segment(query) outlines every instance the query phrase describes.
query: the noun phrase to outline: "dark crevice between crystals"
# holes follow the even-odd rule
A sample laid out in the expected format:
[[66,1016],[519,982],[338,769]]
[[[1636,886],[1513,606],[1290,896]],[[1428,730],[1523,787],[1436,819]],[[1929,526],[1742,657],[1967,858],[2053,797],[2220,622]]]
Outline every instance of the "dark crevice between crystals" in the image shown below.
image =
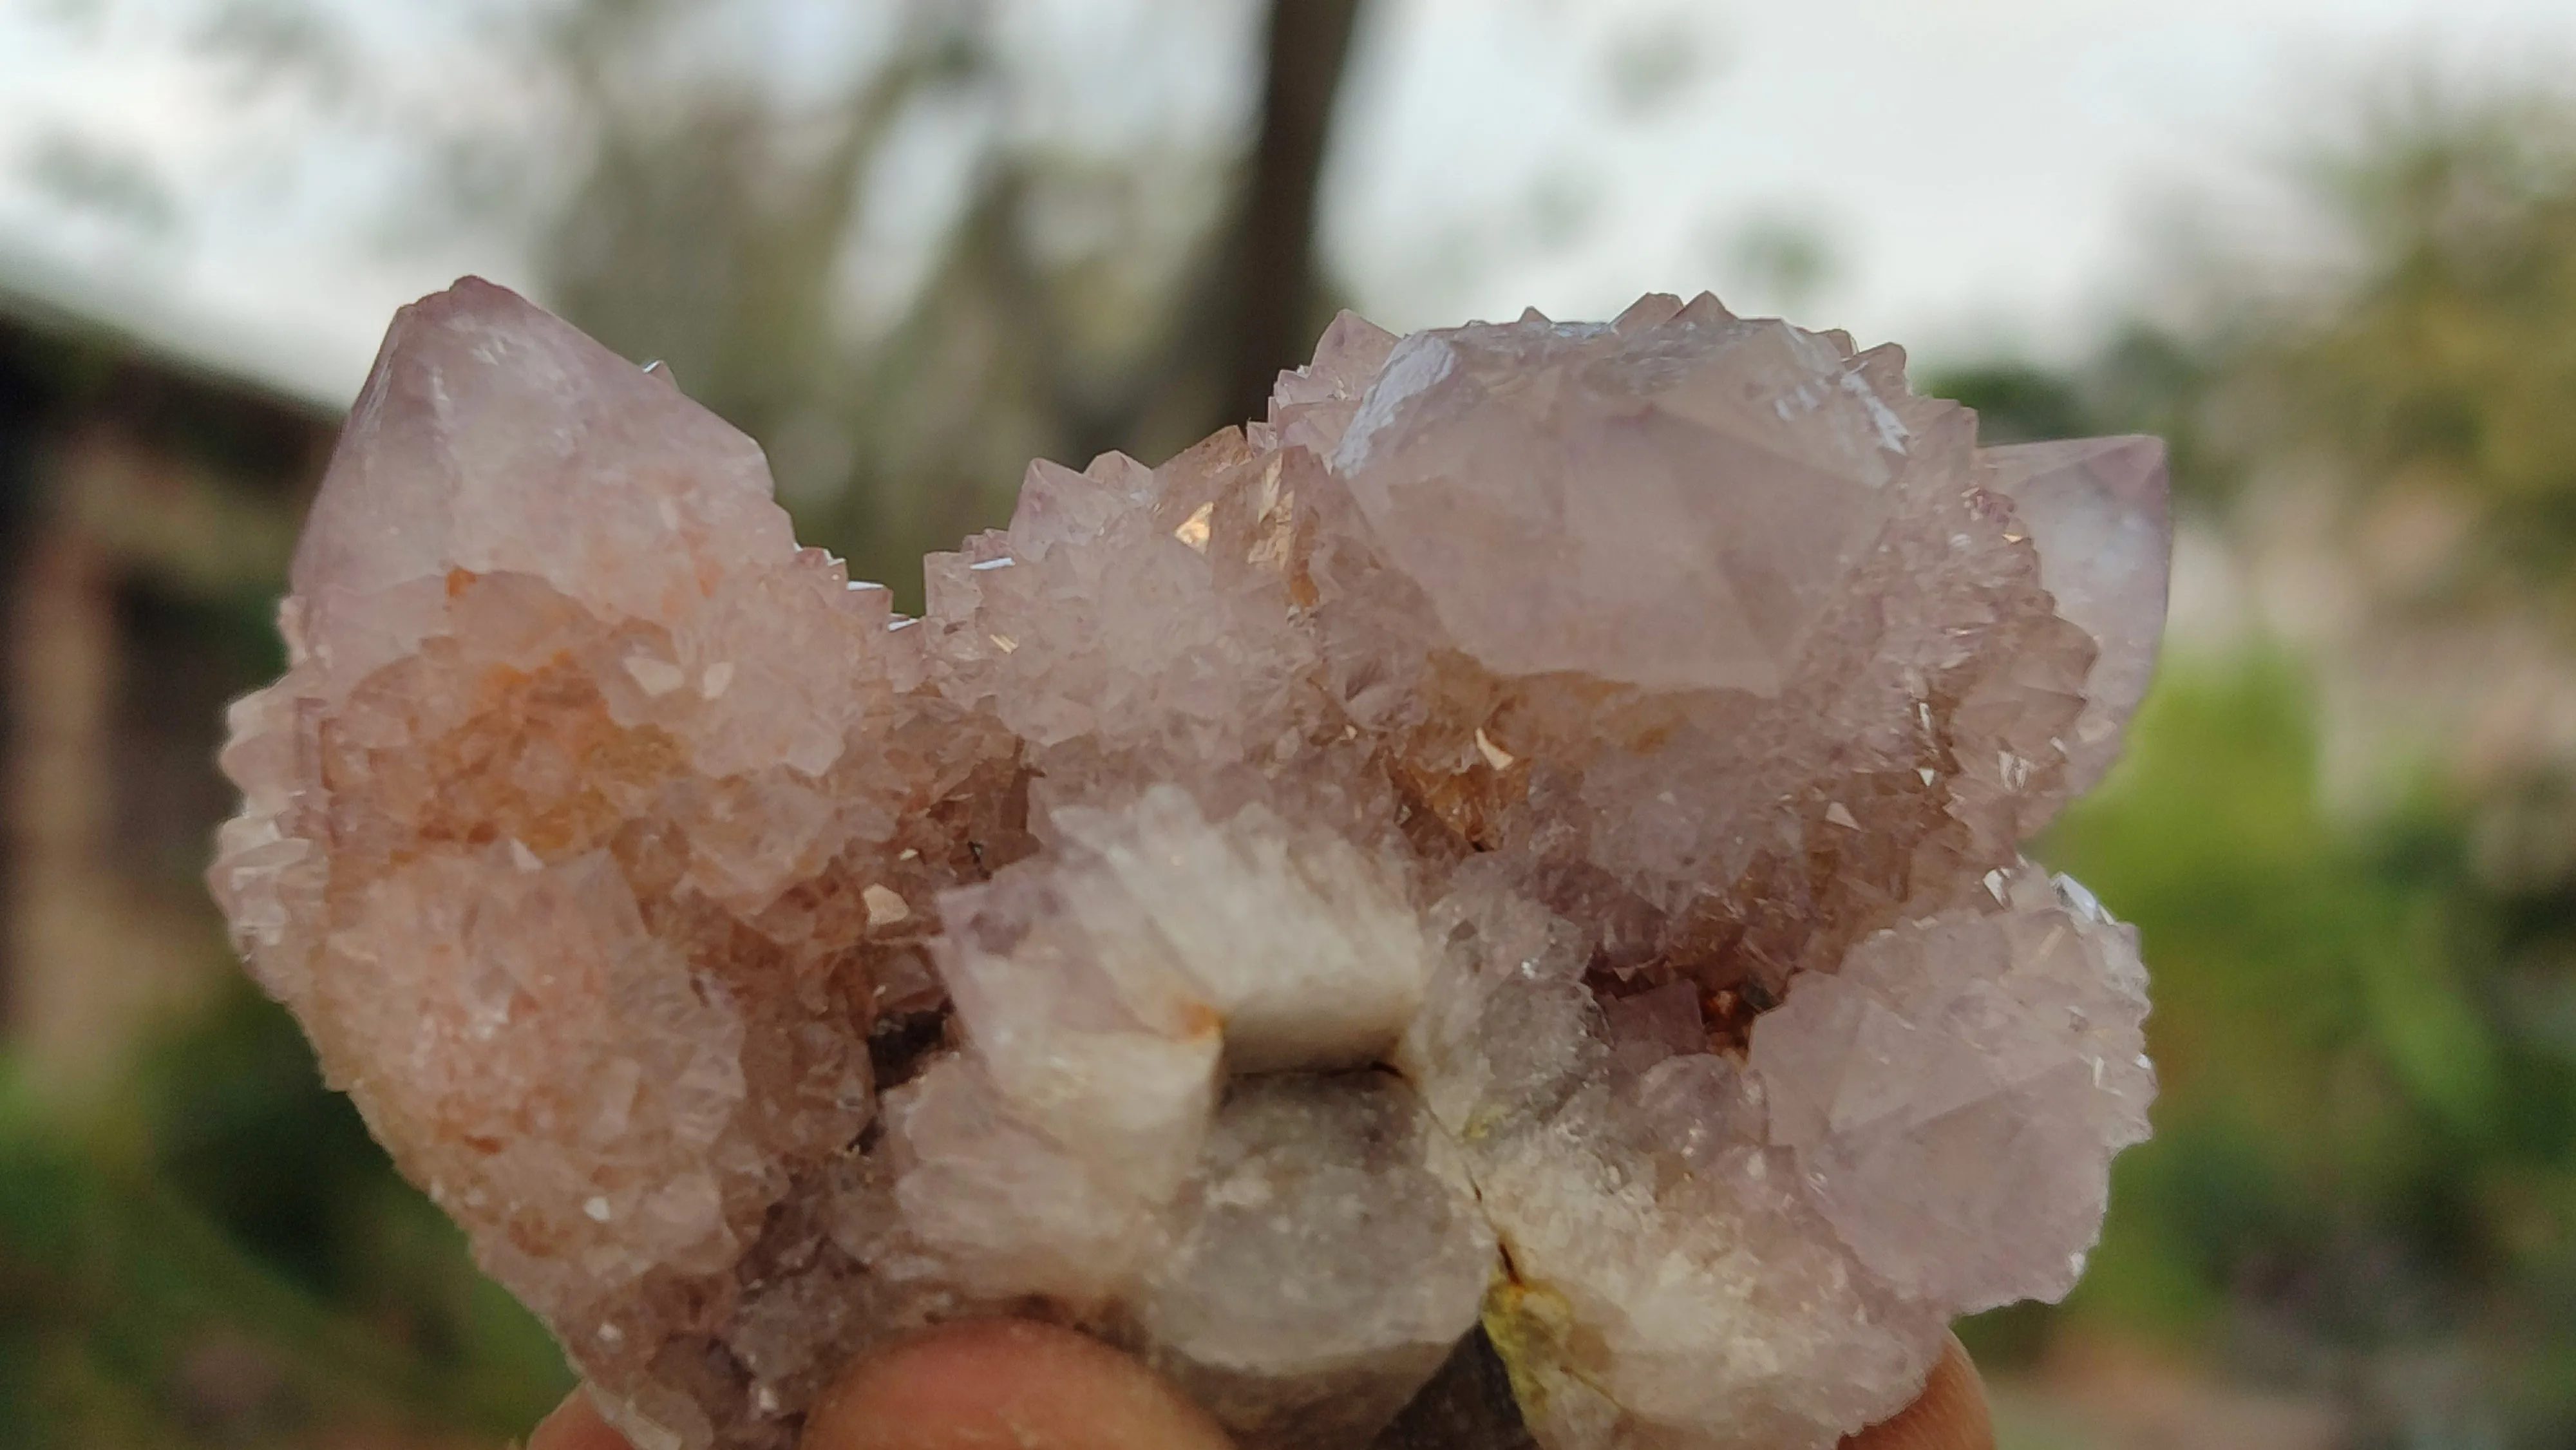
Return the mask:
[[932,1009],[887,1015],[873,1024],[867,1038],[867,1048],[876,1091],[881,1094],[914,1079],[951,1046],[953,1009],[945,1002]]
[[1509,1373],[1486,1331],[1480,1326],[1464,1337],[1444,1364],[1385,1429],[1372,1440],[1370,1450],[1536,1450],[1511,1389]]

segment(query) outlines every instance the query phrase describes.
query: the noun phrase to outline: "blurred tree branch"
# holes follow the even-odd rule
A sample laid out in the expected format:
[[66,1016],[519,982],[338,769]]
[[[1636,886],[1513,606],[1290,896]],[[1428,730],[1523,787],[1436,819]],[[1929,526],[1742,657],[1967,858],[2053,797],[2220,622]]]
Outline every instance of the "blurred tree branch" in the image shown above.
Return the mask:
[[1333,109],[1360,5],[1358,0],[1272,0],[1267,39],[1263,119],[1240,214],[1235,301],[1236,316],[1222,410],[1225,422],[1262,416],[1278,370],[1303,364],[1313,346],[1310,323],[1315,298],[1314,235],[1319,184]]

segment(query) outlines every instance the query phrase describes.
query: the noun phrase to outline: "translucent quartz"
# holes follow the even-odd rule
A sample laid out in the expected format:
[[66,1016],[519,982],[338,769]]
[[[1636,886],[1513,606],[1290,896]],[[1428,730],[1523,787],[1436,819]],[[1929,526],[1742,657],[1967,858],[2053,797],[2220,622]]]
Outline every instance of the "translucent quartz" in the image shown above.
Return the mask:
[[607,1413],[646,1450],[787,1446],[832,1375],[875,1343],[947,1317],[1020,1312],[1081,1326],[1159,1365],[1253,1446],[1820,1449],[1909,1399],[1955,1313],[2067,1289],[2100,1223],[2110,1154],[2145,1135],[2144,984],[2131,933],[2017,847],[2108,763],[2151,669],[2166,576],[2161,449],[2143,438],[1978,450],[1967,411],[1908,393],[1898,352],[1652,296],[1609,325],[1479,324],[1396,339],[1345,313],[1258,421],[1151,469],[1125,457],[1032,466],[1010,526],[927,561],[924,619],[794,541],[755,445],[668,386],[506,291],[471,280],[401,312],[339,446],[294,564],[287,677],[236,705],[224,765],[245,793],[211,876],[241,946],[406,1170],[467,1227],[482,1262],[553,1325]]

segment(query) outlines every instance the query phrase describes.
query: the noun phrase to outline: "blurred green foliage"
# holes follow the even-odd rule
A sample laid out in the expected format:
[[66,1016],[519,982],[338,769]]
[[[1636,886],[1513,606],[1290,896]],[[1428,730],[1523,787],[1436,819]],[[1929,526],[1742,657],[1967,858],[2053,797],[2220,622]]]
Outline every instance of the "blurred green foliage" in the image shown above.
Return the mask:
[[[2432,792],[2365,830],[2331,818],[2317,797],[2313,696],[2296,661],[2268,654],[2222,665],[2185,661],[2169,667],[2134,729],[2128,759],[2041,843],[2044,857],[2095,887],[2111,910],[2139,926],[2156,993],[2149,1040],[2163,1082],[2155,1139],[2118,1161],[2112,1213],[2088,1275],[2059,1317],[2239,1357],[2240,1366],[2352,1402],[2390,1444],[2476,1442],[2395,1438],[2393,1426],[2437,1420],[2449,1434],[2494,1433],[2513,1445],[2563,1445],[2576,1430],[2576,983],[2576,904],[2563,893],[2505,894],[2480,883],[2454,812]],[[2436,1352],[2458,1357],[2435,1405],[2379,1402],[2397,1391],[2388,1364]],[[1993,1359],[2044,1341],[2025,1309],[1971,1332]]]
[[462,1432],[490,1444],[524,1432],[571,1384],[553,1343],[518,1304],[474,1270],[455,1226],[393,1172],[346,1099],[321,1084],[299,1032],[284,1012],[240,981],[210,1011],[146,1051],[133,1084],[77,1126],[47,1116],[11,1078],[0,1075],[0,1449],[295,1446],[364,1433],[387,1445],[427,1444],[433,1431]]
[[2364,143],[2332,161],[2321,176],[2336,215],[2366,260],[2356,284],[2337,297],[2332,314],[2262,362],[2274,378],[2278,422],[2295,446],[2331,462],[2358,499],[2395,487],[2432,490],[2475,512],[2475,533],[2441,582],[2446,590],[2493,602],[2500,595],[2543,604],[2576,626],[2576,312],[2576,99],[2515,96],[2462,107],[2419,89],[2401,93],[2374,115]]

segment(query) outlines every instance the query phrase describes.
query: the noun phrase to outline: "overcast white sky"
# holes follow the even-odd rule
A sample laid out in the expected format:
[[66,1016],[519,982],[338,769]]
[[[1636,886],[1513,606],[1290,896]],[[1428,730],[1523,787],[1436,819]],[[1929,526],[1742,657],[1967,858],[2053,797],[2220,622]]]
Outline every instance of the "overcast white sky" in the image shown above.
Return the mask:
[[[2139,293],[2153,231],[2190,195],[2206,217],[2259,234],[2268,160],[2324,126],[2358,79],[2410,58],[2470,77],[2565,75],[2576,52],[2576,0],[1376,0],[1355,60],[1327,180],[1327,254],[1366,312],[1400,329],[1540,307],[1557,316],[1608,315],[1642,290],[1715,289],[1735,302],[1942,356],[2010,348],[2068,354]],[[324,399],[353,393],[390,308],[469,269],[524,284],[526,264],[498,239],[406,224],[402,203],[417,180],[394,117],[465,113],[506,119],[530,100],[505,67],[469,61],[431,8],[345,0],[376,43],[350,76],[362,122],[316,126],[312,98],[210,69],[178,18],[209,13],[202,0],[0,0],[0,277],[98,310],[167,341]],[[1057,107],[1094,127],[1225,123],[1242,111],[1245,72],[1170,61],[1226,51],[1250,11],[1238,0],[1017,0],[1032,44],[1077,48],[1107,84]],[[820,29],[865,30],[864,4],[786,5],[772,48],[791,67]],[[1823,273],[1795,288],[1768,262],[1791,237],[1822,241]],[[1122,74],[1163,74],[1155,108],[1121,107]],[[91,203],[66,207],[59,181],[84,169]]]

